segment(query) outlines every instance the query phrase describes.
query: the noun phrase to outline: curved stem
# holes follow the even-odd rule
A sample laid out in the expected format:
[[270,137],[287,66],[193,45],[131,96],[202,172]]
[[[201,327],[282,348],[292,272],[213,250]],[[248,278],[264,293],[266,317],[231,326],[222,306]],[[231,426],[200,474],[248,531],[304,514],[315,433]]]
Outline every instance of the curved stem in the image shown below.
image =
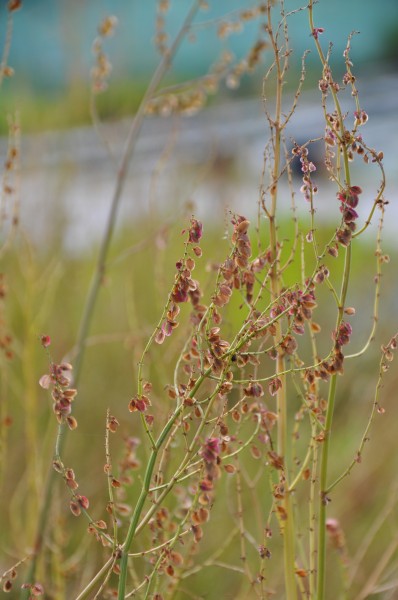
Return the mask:
[[[199,0],[195,0],[169,50],[165,53],[154,74],[142,99],[128,134],[119,168],[109,214],[98,257],[83,313],[76,344],[76,359],[74,365],[74,385],[77,386],[81,373],[86,345],[85,345],[94,311],[95,306],[106,268],[106,261],[112,237],[128,171],[144,118],[147,102],[152,98],[165,74],[170,67],[173,59],[200,5]],[[34,543],[34,553],[27,576],[28,583],[34,581],[38,557],[41,550],[49,512],[56,476],[55,471],[51,468],[44,493],[42,506],[39,517],[37,531]],[[67,429],[63,423],[59,427],[57,453],[61,455],[65,442]],[[21,600],[27,600],[30,591],[26,589],[21,591]]]
[[[146,500],[149,492],[151,480],[159,451],[170,432],[176,420],[179,416],[184,408],[183,404],[176,407],[172,415],[167,422],[153,447],[150,455],[145,473],[142,489],[133,514],[125,541],[122,548],[121,555],[119,584],[118,591],[118,600],[124,600],[125,596],[125,591],[127,579],[127,566],[130,547],[134,537],[139,528],[139,520]],[[190,397],[193,397],[199,387],[207,376],[205,372],[198,380],[195,386],[190,393]],[[174,481],[170,483],[170,488],[174,485]]]

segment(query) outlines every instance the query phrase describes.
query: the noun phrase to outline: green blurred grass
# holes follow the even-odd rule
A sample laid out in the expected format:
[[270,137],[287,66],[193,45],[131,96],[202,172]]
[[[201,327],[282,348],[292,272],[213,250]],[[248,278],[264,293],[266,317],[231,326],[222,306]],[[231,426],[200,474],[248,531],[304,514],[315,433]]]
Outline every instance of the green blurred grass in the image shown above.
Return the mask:
[[[91,94],[89,84],[78,84],[69,86],[64,89],[50,90],[43,89],[37,90],[22,84],[6,81],[2,89],[2,111],[0,121],[0,135],[8,135],[7,115],[14,114],[16,110],[20,116],[21,127],[24,134],[52,130],[59,130],[90,125],[92,121],[90,111]],[[106,120],[118,119],[134,114],[146,89],[147,81],[138,79],[133,82],[128,80],[119,82],[109,88],[106,92],[96,96],[97,109],[102,118]]]
[[[38,337],[44,333],[52,336],[52,360],[73,359],[73,349],[97,249],[91,248],[77,257],[68,257],[58,248],[36,248],[22,237],[2,262],[2,271],[10,285],[5,304],[4,323],[13,336],[14,360],[0,363],[3,376],[2,407],[13,422],[6,432],[1,510],[10,526],[1,529],[0,545],[13,555],[20,555],[33,538],[36,516],[53,447],[56,425],[48,394],[38,387],[38,379],[47,369],[47,361]],[[181,257],[183,242],[181,231],[185,223],[176,222],[168,227],[165,244],[159,244],[158,234],[165,222],[144,219],[119,232],[114,241],[93,321],[74,413],[79,423],[79,428],[68,436],[65,463],[75,469],[81,492],[89,496],[97,518],[103,518],[107,500],[106,479],[103,473],[105,417],[108,407],[121,423],[120,434],[112,437],[112,454],[116,463],[123,447],[123,436],[141,436],[138,420],[126,410],[128,402],[135,392],[137,363],[143,348],[158,319],[174,276],[175,262]],[[398,415],[394,394],[396,378],[389,376],[381,401],[387,410],[387,416],[377,416],[362,462],[333,494],[330,514],[339,518],[346,532],[349,551],[353,553],[382,508],[396,477],[397,457],[391,450],[395,444],[394,428],[389,426]],[[391,336],[389,316],[382,312],[376,342],[358,364],[347,364],[345,378],[339,381],[335,428],[332,439],[331,478],[338,475],[354,456],[371,407],[379,356],[378,346]],[[365,340],[371,324],[373,277],[375,270],[374,248],[368,242],[359,244],[354,252],[349,304],[356,306],[357,314],[352,320],[355,333],[352,345],[356,350]],[[71,552],[78,555],[82,542],[90,557],[83,571],[70,574],[67,594],[76,593],[76,581],[87,578],[96,561],[101,562],[101,552],[93,540],[85,540],[86,522],[69,516],[68,495],[61,484],[56,492],[58,500],[53,517],[59,522],[60,541],[53,540],[60,558]],[[163,386],[172,382],[175,359],[184,344],[189,308],[183,307],[181,325],[164,345],[150,351],[147,376],[153,382],[157,421],[160,426],[171,406]],[[235,484],[227,477],[219,482],[212,520],[204,527],[205,535],[198,555],[204,560],[221,546],[236,524],[231,488]],[[214,566],[204,570],[181,585],[207,599],[249,597],[250,587],[240,573],[226,571],[225,577],[215,576]],[[217,228],[209,224],[205,229],[202,258],[197,260],[196,278],[201,281],[209,299],[215,274],[210,266],[224,260],[229,247]],[[257,513],[271,509],[268,482],[265,477],[261,487],[263,495],[254,502],[249,492],[244,494],[248,529],[258,533]],[[316,313],[316,319],[323,326],[325,350],[329,346],[332,323],[328,291],[319,295],[324,304]],[[386,545],[390,536],[388,526],[371,548],[364,571],[371,566]],[[228,309],[225,330],[233,330],[241,320],[240,301],[238,297]],[[225,550],[222,561],[238,563],[239,546],[238,537]],[[383,296],[393,293],[394,286],[392,266],[386,265]],[[248,476],[253,477],[261,467],[246,451],[243,460]],[[126,498],[126,502],[134,502],[138,495],[140,476],[138,472]],[[299,280],[301,265],[296,261],[291,267],[286,284]],[[291,389],[289,402],[292,417],[300,404]],[[278,572],[278,544],[275,540],[276,555],[268,567]],[[251,563],[258,564],[258,552],[248,543]],[[331,229],[318,230],[319,239],[330,239]],[[290,223],[281,221],[280,226],[287,236],[291,234]],[[299,490],[297,503],[306,506],[306,494]],[[146,450],[141,446],[138,457],[145,464]],[[181,592],[177,598],[189,597]],[[337,262],[341,268],[342,256]]]
[[[49,89],[33,87],[14,77],[3,81],[2,87],[2,109],[0,117],[0,135],[4,136],[8,135],[8,115],[18,112],[23,134],[54,130],[58,130],[91,125],[92,121],[90,112],[91,94],[90,81],[72,81],[63,88]],[[95,96],[97,111],[102,120],[109,121],[122,119],[135,113],[146,90],[149,78],[135,75],[133,79],[112,79],[107,90]],[[217,95],[208,95],[207,105],[233,98],[257,97],[262,84],[262,76],[257,73],[251,76],[245,75],[238,90],[230,91],[223,82]],[[191,79],[191,74],[180,72],[177,77],[171,74],[165,78],[162,87],[176,86]],[[297,68],[292,68],[285,84],[285,91],[294,94],[300,73]],[[313,67],[308,70],[303,89],[313,89],[319,79],[317,70]],[[270,84],[267,94],[270,99],[275,93]]]

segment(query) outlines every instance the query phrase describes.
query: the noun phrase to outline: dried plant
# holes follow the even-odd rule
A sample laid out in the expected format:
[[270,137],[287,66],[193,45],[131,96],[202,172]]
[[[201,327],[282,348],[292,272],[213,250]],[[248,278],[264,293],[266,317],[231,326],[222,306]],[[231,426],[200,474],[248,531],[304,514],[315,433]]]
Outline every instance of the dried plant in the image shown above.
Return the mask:
[[[384,412],[380,396],[383,379],[395,355],[397,335],[382,347],[379,370],[367,423],[354,458],[345,457],[340,476],[330,482],[331,440],[340,379],[345,377],[348,363],[361,360],[375,338],[383,264],[389,261],[380,244],[386,204],[383,153],[367,146],[365,133],[368,117],[361,103],[350,55],[352,36],[348,39],[343,58],[345,71],[342,81],[335,77],[330,63],[331,51],[322,47],[324,28],[315,25],[313,1],[308,6],[286,13],[283,0],[278,3],[270,0],[213,21],[191,24],[204,2],[195,0],[175,41],[169,45],[166,29],[167,1],[158,1],[156,45],[162,58],[133,122],[118,172],[110,213],[78,334],[74,364],[53,361],[50,336],[40,337],[50,367],[39,383],[50,391],[58,430],[52,464],[53,472],[47,482],[33,550],[20,597],[32,598],[45,593],[46,583],[35,582],[58,473],[65,482],[72,514],[87,521],[89,535],[100,544],[103,563],[83,584],[77,577],[73,592],[75,599],[139,597],[157,599],[200,597],[189,592],[189,580],[212,566],[216,574],[224,570],[236,576],[237,598],[278,596],[289,600],[326,598],[327,538],[342,564],[341,594],[351,598],[358,563],[350,564],[345,532],[339,520],[328,514],[328,507],[340,484],[361,460],[374,417]],[[103,278],[118,207],[137,137],[145,114],[194,114],[223,80],[234,89],[244,73],[251,72],[263,55],[268,62],[263,91],[264,115],[268,126],[256,224],[241,214],[230,213],[224,259],[211,272],[211,288],[198,264],[206,258],[205,230],[195,215],[186,226],[182,255],[176,263],[162,311],[144,347],[136,370],[137,388],[121,410],[130,410],[132,435],[126,435],[120,458],[116,461],[111,443],[119,434],[120,415],[108,411],[105,419],[104,485],[108,494],[106,506],[94,506],[84,494],[63,445],[69,427],[73,436],[78,423],[73,414],[90,324]],[[287,139],[286,130],[295,116],[305,78],[305,54],[297,87],[286,110],[284,92],[291,55],[288,26],[299,10],[308,12],[310,37],[320,59],[319,95],[324,117],[324,130],[317,133],[324,143],[323,157],[329,180],[334,184],[335,226],[328,239],[318,230],[316,216],[317,199],[323,192],[311,154],[313,139],[304,143]],[[259,19],[260,33],[246,58],[234,63],[225,53],[204,78],[172,87],[158,89],[183,37],[202,27],[216,27],[221,39],[235,32],[251,19]],[[353,250],[376,217],[374,310],[367,340],[359,350],[356,346],[355,308],[348,303]],[[103,91],[111,68],[101,43],[113,30],[117,20],[110,16],[101,24],[95,46],[96,65],[93,70],[93,92]],[[378,170],[379,185],[369,212],[363,208],[361,182],[352,179],[351,165],[356,159]],[[152,366],[178,347],[173,373],[160,383],[152,380]],[[397,548],[387,548],[384,562],[364,582],[358,598],[364,598],[377,586],[382,571]],[[3,590],[10,591],[22,560],[2,574]],[[287,189],[293,222],[285,226],[283,213]],[[296,200],[293,166],[300,165],[301,189]],[[200,549],[206,536],[214,539],[204,557]],[[353,104],[346,114],[340,104],[344,94]],[[230,533],[221,541],[217,533],[220,522]],[[268,100],[264,90],[273,86],[276,92]],[[323,303],[326,307],[324,323],[318,323]],[[92,114],[100,127],[93,99]],[[206,596],[214,597],[207,582]]]

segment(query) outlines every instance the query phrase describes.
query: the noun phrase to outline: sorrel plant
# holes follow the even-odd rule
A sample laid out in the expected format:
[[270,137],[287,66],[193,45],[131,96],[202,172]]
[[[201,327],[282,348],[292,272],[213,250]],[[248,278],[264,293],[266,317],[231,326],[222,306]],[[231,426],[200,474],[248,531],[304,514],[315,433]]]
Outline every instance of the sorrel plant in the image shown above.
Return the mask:
[[[204,78],[179,86],[159,87],[184,37],[191,32],[194,19],[206,3],[194,1],[174,42],[168,45],[163,25],[169,2],[159,1],[157,44],[161,59],[133,121],[118,170],[109,217],[81,320],[73,363],[53,356],[51,338],[46,334],[39,337],[47,357],[48,370],[40,379],[40,386],[49,391],[58,428],[51,472],[44,487],[31,554],[6,570],[2,577],[3,591],[15,590],[14,580],[26,562],[20,598],[53,597],[51,582],[39,581],[58,477],[67,485],[58,498],[66,506],[66,491],[72,516],[86,519],[90,536],[103,547],[103,562],[82,584],[79,578],[67,593],[68,598],[135,597],[155,599],[201,597],[189,592],[189,580],[209,566],[234,573],[239,591],[234,597],[268,598],[275,589],[278,598],[324,600],[327,596],[328,537],[343,562],[342,594],[350,598],[353,582],[346,559],[344,534],[338,519],[328,518],[328,506],[339,485],[360,460],[375,415],[384,413],[380,403],[381,382],[396,349],[396,335],[383,346],[369,419],[354,458],[345,457],[342,472],[333,482],[328,478],[335,405],[347,362],[360,361],[376,336],[382,265],[389,260],[380,246],[386,200],[383,153],[366,145],[367,114],[362,106],[353,70],[350,35],[343,55],[344,75],[339,81],[330,64],[331,50],[323,47],[324,26],[318,26],[312,0],[306,6],[287,13],[283,2],[267,1],[212,22],[223,37],[247,21],[258,18],[262,31],[245,59],[234,63],[225,55]],[[129,400],[104,414],[105,442],[104,461],[108,498],[104,506],[92,506],[68,458],[64,441],[75,433],[78,423],[73,410],[79,390],[90,325],[104,277],[118,210],[134,149],[145,114],[195,113],[224,79],[234,88],[244,73],[253,70],[263,56],[267,63],[263,91],[264,116],[268,125],[256,223],[231,211],[224,258],[212,269],[211,287],[200,263],[206,260],[205,230],[195,215],[184,225],[184,241],[158,321],[144,344],[136,373],[136,388]],[[286,129],[295,116],[305,78],[305,54],[295,94],[287,93],[291,106],[286,109],[284,93],[291,56],[288,27],[302,10],[308,13],[310,40],[320,59],[319,97],[324,116],[324,129],[317,134],[324,143],[323,161],[335,191],[328,200],[334,207],[335,228],[327,239],[317,226],[316,209],[323,190],[311,152],[315,139],[300,142],[286,138]],[[374,312],[367,341],[359,350],[355,343],[355,308],[348,303],[353,251],[376,218]],[[100,135],[101,123],[96,107],[96,95],[105,89],[111,66],[102,47],[117,23],[111,16],[101,24],[96,42],[91,112]],[[362,205],[362,183],[351,178],[352,161],[362,161],[377,171],[380,183],[369,212]],[[131,411],[124,452],[115,467],[111,438],[119,433],[122,412]],[[151,380],[152,364],[170,353],[177,355],[172,373],[160,382]],[[219,541],[218,531],[225,514],[219,503],[235,505],[228,535]],[[218,540],[210,557],[199,556],[206,535]],[[200,592],[213,598],[212,581],[202,580]],[[295,193],[294,165],[300,169],[300,194]],[[341,97],[349,96],[353,110],[343,112]],[[327,322],[321,327],[317,320],[324,302]],[[287,226],[285,214],[287,196],[293,219]],[[365,591],[378,583],[376,579],[364,584]]]

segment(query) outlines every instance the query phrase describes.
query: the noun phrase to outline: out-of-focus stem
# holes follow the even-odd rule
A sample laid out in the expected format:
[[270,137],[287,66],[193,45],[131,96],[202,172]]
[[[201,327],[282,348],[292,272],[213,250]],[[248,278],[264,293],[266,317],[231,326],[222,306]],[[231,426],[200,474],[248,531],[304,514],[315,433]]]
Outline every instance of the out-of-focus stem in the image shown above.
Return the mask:
[[[105,271],[107,257],[114,229],[122,195],[130,164],[145,115],[145,108],[148,101],[152,98],[165,74],[170,67],[173,59],[191,23],[199,8],[200,0],[195,0],[171,46],[165,53],[156,70],[141,101],[128,135],[119,168],[109,214],[96,265],[84,309],[76,344],[76,357],[74,365],[74,385],[77,386],[81,372],[85,350],[85,344],[88,334],[96,302]],[[49,514],[53,488],[56,477],[55,471],[51,468],[44,491],[43,502],[38,522],[38,526],[34,544],[34,553],[26,579],[28,583],[34,581],[38,557],[42,547],[43,538]],[[67,427],[61,423],[58,438],[58,453],[61,454],[65,443]],[[27,600],[30,591],[26,589],[21,592],[21,600]]]
[[[322,449],[320,467],[320,492],[319,507],[318,530],[318,557],[317,580],[317,600],[323,600],[325,589],[326,545],[326,512],[327,498],[326,496],[330,439],[333,417],[336,393],[337,376],[335,373],[331,378],[329,386],[328,403],[325,425],[325,436]],[[350,244],[346,249],[345,260],[341,290],[339,301],[336,328],[340,325],[343,316],[349,281],[350,273],[352,249]],[[345,131],[343,118],[339,101],[333,85],[331,85],[330,89],[338,116],[342,146],[345,181],[346,185],[350,187],[350,173],[347,150],[344,141],[344,135]],[[327,63],[315,31],[313,16],[313,0],[309,0],[308,10],[310,30],[313,35],[315,44],[324,70]]]
[[[276,332],[274,338],[274,343],[279,352],[276,363],[276,375],[280,378],[282,385],[278,391],[276,399],[278,419],[277,442],[277,451],[279,456],[283,458],[286,479],[285,486],[286,491],[283,501],[284,517],[280,522],[283,537],[284,559],[285,592],[287,600],[297,600],[297,588],[295,578],[295,548],[293,510],[289,491],[287,458],[286,454],[287,440],[286,376],[281,374],[285,372],[285,361],[280,344],[282,340],[282,328],[279,320],[275,325]],[[280,162],[282,125],[281,121],[282,111],[282,93],[284,74],[284,68],[281,64],[280,53],[273,33],[271,17],[271,2],[267,4],[267,29],[274,53],[277,82],[276,86],[275,115],[272,121],[272,129],[274,153],[274,161],[272,171],[272,179],[270,191],[271,205],[268,217],[272,266],[270,275],[272,299],[275,301],[280,295],[281,287],[278,253],[278,242],[276,220],[276,216],[278,200],[278,184],[280,173]]]

